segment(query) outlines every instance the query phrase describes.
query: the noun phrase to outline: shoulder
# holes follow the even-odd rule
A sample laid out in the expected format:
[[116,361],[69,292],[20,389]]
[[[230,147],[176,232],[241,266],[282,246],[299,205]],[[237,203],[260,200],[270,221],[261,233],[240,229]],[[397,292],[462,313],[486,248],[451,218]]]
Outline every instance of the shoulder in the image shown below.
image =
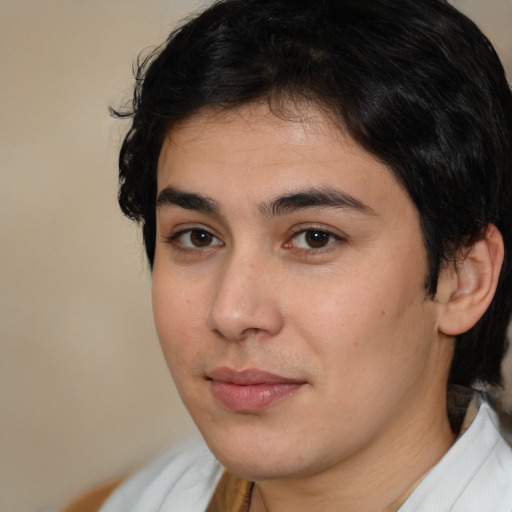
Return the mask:
[[487,402],[483,402],[478,415],[475,419],[474,434],[465,441],[466,449],[470,450],[469,443],[473,444],[474,457],[464,459],[462,463],[472,464],[473,471],[467,474],[467,487],[455,504],[454,512],[460,511],[469,512],[475,509],[475,504],[480,503],[479,512],[487,510],[494,512],[512,512],[512,448],[503,437],[500,432],[499,423],[496,414]]
[[100,512],[144,512],[157,509],[162,511],[171,510],[180,510],[180,512],[193,512],[205,510],[224,469],[211,453],[204,443],[200,442],[192,444],[184,445],[166,452],[129,478],[113,492],[102,507]]
[[435,510],[439,512],[512,512],[512,449],[501,435],[496,414],[485,400],[481,400],[478,413],[469,427],[419,485],[404,505],[403,512],[425,512]]

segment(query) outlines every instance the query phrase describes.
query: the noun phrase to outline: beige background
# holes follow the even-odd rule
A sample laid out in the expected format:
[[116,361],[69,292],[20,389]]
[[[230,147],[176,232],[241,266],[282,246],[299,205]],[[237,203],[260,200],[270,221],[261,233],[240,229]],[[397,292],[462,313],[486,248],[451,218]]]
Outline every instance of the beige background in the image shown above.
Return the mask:
[[[0,510],[8,512],[37,512],[55,510],[77,493],[136,467],[166,447],[195,432],[179,402],[161,356],[152,325],[149,297],[149,278],[137,230],[118,211],[116,203],[116,163],[118,144],[127,125],[109,118],[106,106],[122,102],[131,89],[131,64],[140,49],[162,41],[175,21],[202,3],[198,0],[0,0],[0,333]],[[473,14],[497,45],[512,73],[512,3],[508,0],[460,0],[455,3]]]

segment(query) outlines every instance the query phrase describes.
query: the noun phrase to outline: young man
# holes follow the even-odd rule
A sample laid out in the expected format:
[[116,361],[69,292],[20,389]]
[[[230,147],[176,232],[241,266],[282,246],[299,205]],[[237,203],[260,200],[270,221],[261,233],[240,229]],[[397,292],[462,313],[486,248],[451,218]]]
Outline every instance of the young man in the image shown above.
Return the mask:
[[222,0],[180,27],[156,54],[140,66],[132,112],[133,122],[120,154],[120,203],[124,213],[142,223],[146,250],[152,269],[154,314],[159,339],[178,391],[208,445],[171,452],[121,485],[103,506],[103,512],[148,510],[230,512],[295,511],[508,512],[512,511],[512,452],[499,433],[496,417],[484,394],[469,389],[472,385],[498,386],[512,299],[512,98],[503,69],[489,42],[475,25],[443,0]]

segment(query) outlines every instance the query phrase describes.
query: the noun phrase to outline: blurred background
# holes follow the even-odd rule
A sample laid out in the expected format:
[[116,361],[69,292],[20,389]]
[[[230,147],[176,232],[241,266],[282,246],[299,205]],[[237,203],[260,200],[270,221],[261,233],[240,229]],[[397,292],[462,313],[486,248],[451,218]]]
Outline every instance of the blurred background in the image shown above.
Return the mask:
[[[0,323],[0,510],[7,512],[47,512],[57,510],[80,492],[133,470],[170,445],[197,434],[178,399],[159,349],[152,322],[150,303],[150,281],[138,230],[117,211],[117,152],[127,124],[109,118],[108,105],[120,106],[131,94],[133,62],[140,50],[162,42],[172,27],[181,17],[205,4],[204,0],[0,0]],[[512,78],[512,0],[458,0],[453,3],[473,18],[493,41]],[[512,360],[508,359],[508,403],[512,404]]]

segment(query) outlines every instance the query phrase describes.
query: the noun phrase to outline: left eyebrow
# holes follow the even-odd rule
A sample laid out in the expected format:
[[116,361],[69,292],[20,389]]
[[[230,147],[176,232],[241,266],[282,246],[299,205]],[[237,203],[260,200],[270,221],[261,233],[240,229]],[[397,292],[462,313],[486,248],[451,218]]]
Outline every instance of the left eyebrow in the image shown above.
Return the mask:
[[266,217],[278,216],[308,208],[337,208],[356,212],[372,216],[377,216],[377,214],[372,208],[353,196],[337,189],[329,188],[315,188],[311,189],[302,190],[281,196],[259,206],[260,212]]
[[199,211],[216,215],[219,215],[220,211],[220,206],[215,200],[203,195],[183,191],[169,187],[165,187],[158,195],[156,201],[156,209],[160,209],[167,206],[177,206],[184,209]]

